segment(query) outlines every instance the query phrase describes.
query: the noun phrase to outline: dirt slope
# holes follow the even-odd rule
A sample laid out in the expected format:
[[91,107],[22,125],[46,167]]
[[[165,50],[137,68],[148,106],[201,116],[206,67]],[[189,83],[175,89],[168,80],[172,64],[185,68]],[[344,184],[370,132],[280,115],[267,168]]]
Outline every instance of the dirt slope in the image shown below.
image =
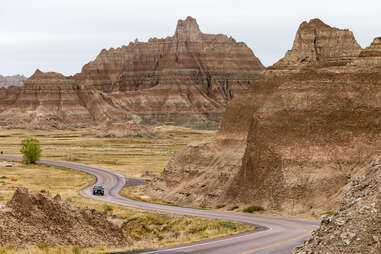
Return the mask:
[[107,220],[106,216],[94,210],[72,208],[57,196],[53,198],[49,196],[41,193],[29,194],[27,189],[23,188],[18,188],[13,197],[4,208],[0,209],[0,246],[4,246],[8,243],[23,245],[34,245],[40,243],[47,243],[50,245],[56,245],[88,247],[102,246],[107,247],[121,247],[129,245],[129,241],[124,234],[121,228]]

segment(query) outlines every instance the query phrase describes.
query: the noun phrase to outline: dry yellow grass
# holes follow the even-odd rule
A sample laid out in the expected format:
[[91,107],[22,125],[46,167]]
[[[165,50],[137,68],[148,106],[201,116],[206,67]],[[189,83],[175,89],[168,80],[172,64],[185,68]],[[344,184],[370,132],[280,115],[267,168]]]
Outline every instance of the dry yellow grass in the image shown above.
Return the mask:
[[114,170],[131,177],[139,177],[146,171],[159,174],[174,154],[188,144],[194,141],[203,139],[210,136],[214,135],[215,131],[198,131],[185,128],[168,126],[164,126],[155,128],[161,136],[161,138],[135,138],[131,137],[125,138],[98,138],[85,135],[90,129],[60,130],[54,130],[50,131],[42,130],[0,130],[0,150],[9,155],[20,155],[19,151],[21,140],[28,137],[33,137],[40,140],[42,151],[42,158],[48,159],[77,162],[104,167]]
[[55,194],[59,193],[64,198],[71,198],[77,196],[79,191],[92,183],[96,179],[93,176],[77,171],[69,169],[49,166],[45,165],[32,165],[34,164],[27,165],[17,162],[12,162],[13,167],[8,167],[0,166],[0,202],[10,199],[17,187],[27,187],[32,192],[51,192],[51,194]]
[[[133,209],[101,202],[80,196],[79,191],[94,181],[94,177],[78,171],[55,167],[40,165],[25,165],[21,163],[14,163],[13,167],[0,167],[0,202],[4,202],[10,198],[16,188],[20,186],[27,187],[31,192],[42,191],[49,191],[52,195],[59,193],[65,200],[70,199],[73,206],[94,208],[101,211],[108,210],[114,215],[128,219],[125,229],[127,235],[134,239],[134,245],[130,248],[155,248],[171,244],[188,242],[238,233],[253,229],[253,227],[239,223],[210,219],[181,216],[172,216],[156,212]],[[194,131],[190,129],[166,126],[156,130],[163,136],[159,139],[141,138],[100,138],[84,136],[88,129],[43,131],[37,130],[0,130],[0,150],[9,155],[21,156],[19,151],[22,138],[33,137],[40,139],[42,151],[42,158],[48,159],[77,162],[109,168],[132,177],[139,177],[147,171],[158,175],[175,152],[179,150],[189,143],[213,135],[212,131]],[[84,250],[74,247],[51,247],[43,245],[24,248],[3,248],[0,253],[38,254],[42,253],[63,254],[77,254],[109,251],[101,248]],[[129,192],[126,189],[123,193]]]

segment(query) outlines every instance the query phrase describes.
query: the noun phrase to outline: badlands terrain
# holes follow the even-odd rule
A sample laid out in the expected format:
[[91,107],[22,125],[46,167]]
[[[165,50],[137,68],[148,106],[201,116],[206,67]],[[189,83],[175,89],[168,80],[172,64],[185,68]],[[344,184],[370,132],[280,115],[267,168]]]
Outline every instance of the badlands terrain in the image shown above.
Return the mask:
[[[147,186],[125,189],[123,194],[136,199],[182,206],[240,211],[249,206],[262,207],[267,214],[320,218],[325,213],[321,226],[304,245],[296,249],[294,253],[326,253],[327,248],[334,253],[376,253],[380,245],[380,166],[378,159],[381,155],[381,37],[376,38],[366,49],[361,47],[350,30],[332,27],[317,19],[302,23],[297,31],[292,48],[275,64],[266,68],[246,45],[224,35],[202,34],[195,19],[189,17],[178,22],[174,35],[163,39],[152,38],[147,42],[136,41],[117,49],[102,50],[95,60],[85,65],[80,73],[69,77],[53,72],[45,73],[38,70],[19,87],[0,88],[0,106],[1,148],[9,155],[19,155],[18,146],[24,137],[33,136],[40,139],[44,150],[44,158],[77,162],[108,168],[129,176],[145,178],[150,182]],[[5,212],[19,213],[16,200],[24,199],[33,204],[40,200],[60,210],[65,204],[60,199],[40,194],[30,194],[24,189],[18,189],[10,202],[5,207]],[[250,229],[241,224],[226,224],[215,221],[207,221],[215,226],[215,231],[192,237],[177,237],[178,241],[191,241],[213,236],[240,232]],[[99,202],[78,198],[78,191],[92,178],[83,174],[73,193],[64,198],[72,198],[74,206],[83,203],[99,210]],[[20,176],[13,182],[3,180],[1,192],[4,200],[10,199],[17,184],[27,185],[28,181]],[[124,230],[124,237],[136,236],[144,242],[145,234]],[[158,246],[170,238],[166,235],[152,240]],[[113,206],[115,214],[129,216],[118,207]],[[82,208],[91,216],[102,216],[96,212]],[[137,228],[145,228],[144,224],[153,222],[145,219]],[[195,130],[167,125],[178,125],[202,130]],[[83,212],[73,207],[72,214]],[[100,220],[108,227],[106,216]],[[207,129],[219,129],[216,133]],[[190,224],[199,222],[195,219]]]
[[174,35],[163,39],[152,38],[145,42],[136,41],[116,49],[102,50],[95,60],[85,65],[80,73],[69,77],[53,72],[45,73],[38,70],[24,82],[24,87],[0,90],[0,126],[12,128],[55,128],[82,127],[110,121],[133,121],[145,124],[154,124],[173,123],[184,126],[206,129],[216,129],[228,102],[235,96],[248,89],[259,76],[264,67],[252,51],[243,43],[221,34],[202,34],[195,19],[189,17],[185,20],[179,20]]
[[368,48],[362,49],[357,43],[352,32],[330,27],[317,18],[301,24],[296,34],[293,46],[280,61],[265,70],[261,78],[245,94],[235,97],[227,108],[219,131],[216,136],[190,145],[175,155],[158,178],[154,179],[148,190],[148,194],[181,205],[196,204],[202,207],[210,207],[249,204],[257,204],[272,210],[289,214],[318,213],[336,208],[342,198],[344,189],[350,182],[352,177],[364,174],[364,169],[369,162],[381,153],[381,85],[381,49],[380,38],[376,38]]

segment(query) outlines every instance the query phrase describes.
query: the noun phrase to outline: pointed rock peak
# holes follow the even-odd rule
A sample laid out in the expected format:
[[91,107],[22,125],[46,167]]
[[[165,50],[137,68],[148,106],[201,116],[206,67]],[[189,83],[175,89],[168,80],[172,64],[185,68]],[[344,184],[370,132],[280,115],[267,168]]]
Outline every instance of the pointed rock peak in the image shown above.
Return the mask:
[[309,22],[310,25],[319,26],[330,26],[328,25],[318,18],[313,18],[315,19],[311,19]]
[[32,79],[38,80],[43,79],[50,79],[65,78],[65,76],[59,73],[53,72],[43,72],[38,69],[34,72],[34,73],[29,79],[29,80]]
[[39,77],[44,74],[43,73],[40,69],[37,69],[34,73],[30,78],[30,79],[34,79]]
[[376,37],[373,41],[371,45],[371,47],[374,47],[381,48],[381,37]]
[[196,20],[196,19],[193,18],[189,16],[184,20],[180,20],[178,21],[175,35],[178,39],[183,39],[190,40],[198,38],[201,33],[199,26]]
[[37,69],[33,75],[38,75],[44,73],[39,69]]
[[312,18],[309,22],[305,21],[299,26],[298,33],[299,33],[305,30],[311,30],[324,28],[328,29],[332,29],[332,27],[328,25],[321,20],[317,18],[313,19]]
[[296,34],[292,49],[287,52],[285,57],[283,58],[272,67],[279,67],[284,68],[309,65],[342,66],[352,61],[358,57],[362,49],[355,39],[353,33],[347,29],[341,29],[329,26],[317,18],[316,19],[312,19],[308,22],[304,21],[300,26]]

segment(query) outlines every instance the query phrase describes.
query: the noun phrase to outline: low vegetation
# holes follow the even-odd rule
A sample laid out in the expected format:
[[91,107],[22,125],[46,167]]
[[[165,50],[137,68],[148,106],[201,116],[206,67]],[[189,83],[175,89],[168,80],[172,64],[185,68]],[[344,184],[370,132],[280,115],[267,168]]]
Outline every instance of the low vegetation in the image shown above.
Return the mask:
[[159,175],[163,169],[175,153],[183,148],[188,144],[194,141],[198,141],[210,136],[214,135],[215,131],[202,131],[170,126],[155,127],[155,129],[161,138],[132,137],[122,138],[101,138],[86,135],[92,128],[87,128],[71,130],[1,130],[0,146],[5,155],[21,156],[20,149],[21,140],[31,137],[39,140],[43,154],[44,159],[67,161],[81,163],[108,168],[131,177],[140,177],[148,171],[153,175]]
[[[157,212],[134,209],[112,204],[107,204],[80,196],[79,191],[96,180],[93,176],[78,171],[57,167],[35,164],[27,164],[12,162],[12,167],[0,167],[0,203],[8,201],[17,187],[26,187],[32,192],[48,192],[52,195],[58,194],[73,206],[92,208],[117,218],[128,218],[124,226],[124,230],[133,240],[134,245],[130,249],[155,248],[172,244],[188,242],[238,233],[254,229],[252,226],[234,222],[184,216],[171,216]],[[159,174],[174,153],[189,143],[213,135],[212,131],[195,131],[183,128],[169,127],[163,127],[158,129],[162,138],[157,139],[141,138],[97,138],[82,135],[89,129],[57,131],[3,130],[0,139],[0,146],[6,155],[22,156],[19,151],[21,141],[29,137],[38,138],[44,151],[44,158],[48,159],[78,162],[97,166],[106,167],[132,177],[141,177],[149,172],[151,176]],[[82,249],[70,247],[50,246],[42,243],[38,246],[24,248],[8,246],[0,250],[0,254],[27,253],[43,254],[42,253],[73,254],[101,252],[110,251],[103,249]],[[142,195],[135,195],[135,199],[153,202]],[[122,193],[129,193],[128,189]]]
[[262,212],[266,210],[263,207],[254,205],[249,207],[248,207],[243,210],[243,212],[248,213]]

